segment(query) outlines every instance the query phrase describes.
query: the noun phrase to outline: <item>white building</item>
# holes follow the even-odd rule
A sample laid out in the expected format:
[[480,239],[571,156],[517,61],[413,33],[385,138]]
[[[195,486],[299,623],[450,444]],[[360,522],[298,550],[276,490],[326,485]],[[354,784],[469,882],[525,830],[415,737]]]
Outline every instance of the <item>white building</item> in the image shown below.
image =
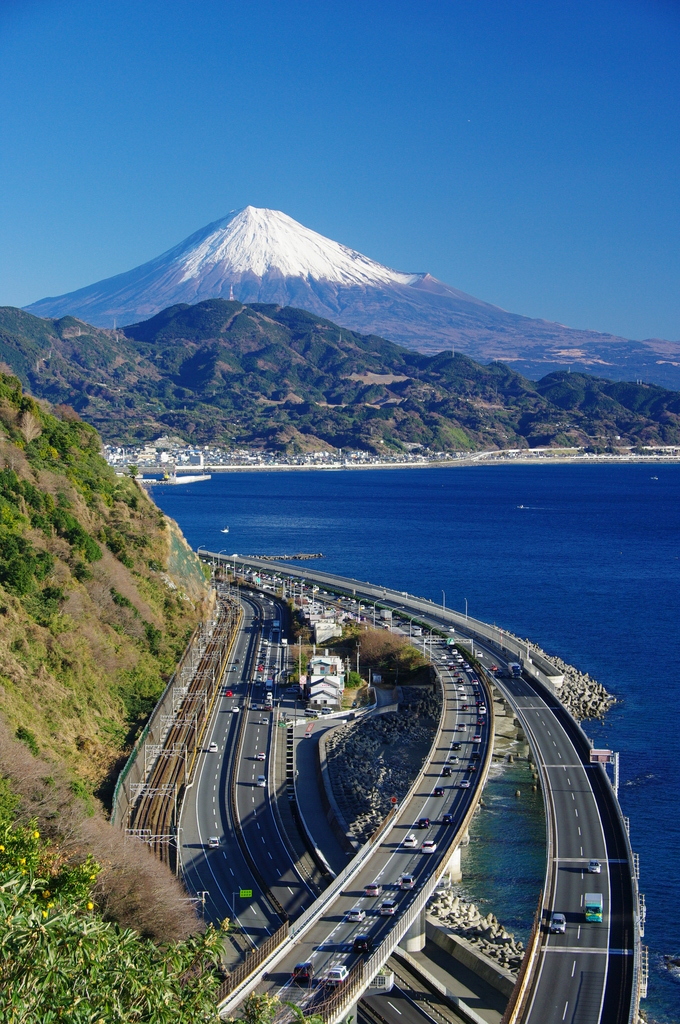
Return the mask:
[[342,636],[342,627],[335,622],[322,620],[314,623],[314,643],[321,644],[333,638]]
[[306,692],[312,707],[337,707],[341,705],[342,692],[344,688],[344,673],[342,659],[336,656],[330,656],[326,650],[323,656],[316,655],[311,658],[308,665],[307,674]]

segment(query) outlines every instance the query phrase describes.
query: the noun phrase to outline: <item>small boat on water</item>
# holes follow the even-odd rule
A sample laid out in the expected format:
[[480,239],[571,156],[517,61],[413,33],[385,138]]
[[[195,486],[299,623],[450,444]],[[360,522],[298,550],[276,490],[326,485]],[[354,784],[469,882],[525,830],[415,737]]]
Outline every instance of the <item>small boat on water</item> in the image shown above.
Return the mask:
[[229,528],[228,526],[224,528],[219,531],[224,534],[228,534],[229,532]]

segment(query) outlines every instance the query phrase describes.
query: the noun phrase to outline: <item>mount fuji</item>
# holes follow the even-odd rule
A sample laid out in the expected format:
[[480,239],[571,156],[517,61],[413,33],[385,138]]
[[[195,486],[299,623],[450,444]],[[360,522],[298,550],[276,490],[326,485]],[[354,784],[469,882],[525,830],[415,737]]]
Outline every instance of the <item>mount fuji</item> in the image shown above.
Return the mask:
[[618,379],[642,378],[672,387],[680,387],[680,343],[655,340],[637,342],[514,314],[457,290],[426,273],[408,273],[391,269],[298,223],[283,212],[248,206],[204,227],[162,255],[130,271],[58,297],[45,298],[25,307],[35,316],[54,318],[71,315],[101,327],[123,326],[152,316],[168,306],[218,298],[302,308],[353,330],[378,335],[425,353],[454,348],[483,361],[501,359],[532,378],[567,367]]

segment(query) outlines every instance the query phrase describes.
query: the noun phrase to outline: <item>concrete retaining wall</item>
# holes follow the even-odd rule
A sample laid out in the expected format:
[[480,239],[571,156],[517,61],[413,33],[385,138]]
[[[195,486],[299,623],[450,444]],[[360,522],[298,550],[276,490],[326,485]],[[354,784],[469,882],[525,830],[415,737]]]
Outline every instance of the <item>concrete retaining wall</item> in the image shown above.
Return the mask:
[[509,998],[515,986],[516,978],[511,972],[501,967],[484,954],[475,949],[473,945],[463,938],[441,927],[434,919],[426,917],[426,937],[471,970],[479,977],[498,990],[504,997]]
[[195,665],[198,666],[202,629],[200,624],[192,636],[173,674],[161,696],[118,778],[112,802],[111,823],[124,830],[127,826],[129,809],[131,805],[131,789],[133,785],[144,781],[146,776],[144,748],[146,744],[160,744],[165,727],[162,716],[173,714],[173,687],[186,684],[191,666],[192,652],[195,652]]
[[351,837],[347,823],[337,803],[332,787],[328,770],[326,747],[328,730],[319,737],[317,745],[317,779],[323,805],[326,812],[326,816],[335,836],[346,851],[353,855],[360,849],[361,845]]

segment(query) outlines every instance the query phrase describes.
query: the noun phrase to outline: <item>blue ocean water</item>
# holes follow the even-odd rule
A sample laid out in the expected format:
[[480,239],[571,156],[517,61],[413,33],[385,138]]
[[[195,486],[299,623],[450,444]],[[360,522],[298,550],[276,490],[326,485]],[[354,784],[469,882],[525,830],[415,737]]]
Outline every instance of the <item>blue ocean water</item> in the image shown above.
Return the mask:
[[[680,794],[678,626],[680,619],[680,465],[507,465],[434,469],[260,472],[215,474],[209,482],[153,489],[154,499],[180,524],[191,545],[248,554],[322,551],[326,557],[317,567],[422,595],[462,610],[467,599],[470,614],[524,635],[599,679],[620,700],[602,725],[589,723],[585,729],[598,742],[621,752],[621,804],[631,820],[631,840],[641,857],[641,889],[647,896],[648,920],[645,941],[650,949],[650,988],[646,1008],[651,1019],[667,1024],[680,1022],[680,981],[664,965],[663,955],[680,956],[680,934],[676,926],[680,897],[680,828],[677,811]],[[497,870],[498,902],[508,906],[502,878],[512,878],[513,865]],[[486,886],[485,899],[495,899]]]

